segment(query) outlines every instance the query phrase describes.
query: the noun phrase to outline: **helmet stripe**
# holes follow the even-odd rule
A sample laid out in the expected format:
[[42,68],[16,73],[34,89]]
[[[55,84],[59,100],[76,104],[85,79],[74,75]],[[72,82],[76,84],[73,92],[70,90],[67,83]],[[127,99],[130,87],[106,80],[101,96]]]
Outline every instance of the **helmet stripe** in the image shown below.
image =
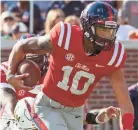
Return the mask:
[[108,11],[108,17],[109,19],[107,20],[112,21],[113,20],[113,16],[112,11],[110,6],[109,8],[109,5],[107,3],[103,2],[106,7]]

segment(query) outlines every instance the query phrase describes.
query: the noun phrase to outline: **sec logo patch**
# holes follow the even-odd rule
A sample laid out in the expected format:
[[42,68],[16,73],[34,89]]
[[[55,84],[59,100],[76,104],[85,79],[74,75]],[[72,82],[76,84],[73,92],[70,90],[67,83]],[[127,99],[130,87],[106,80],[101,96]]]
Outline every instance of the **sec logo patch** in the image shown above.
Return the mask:
[[74,54],[70,53],[67,53],[65,56],[66,60],[71,62],[75,60],[75,58]]
[[19,90],[18,92],[18,96],[24,96],[26,91],[24,90]]

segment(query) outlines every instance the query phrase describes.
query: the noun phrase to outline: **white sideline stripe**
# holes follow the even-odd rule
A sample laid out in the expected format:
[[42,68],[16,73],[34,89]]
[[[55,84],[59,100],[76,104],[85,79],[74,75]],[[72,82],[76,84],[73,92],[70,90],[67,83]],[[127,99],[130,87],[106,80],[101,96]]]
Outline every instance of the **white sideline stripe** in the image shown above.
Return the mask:
[[68,22],[67,24],[67,35],[65,44],[64,49],[68,50],[69,49],[69,45],[71,36],[71,26]]
[[60,35],[58,40],[58,44],[61,48],[62,45],[64,33],[64,26],[63,22],[60,22],[61,26]]
[[123,58],[124,52],[125,48],[124,50],[124,45],[122,43],[122,47],[120,56],[118,61],[116,65],[114,66],[117,67],[120,65]]
[[110,66],[115,62],[117,55],[119,47],[119,43],[117,43],[119,42],[115,43],[115,47],[113,55],[111,59],[108,64]]

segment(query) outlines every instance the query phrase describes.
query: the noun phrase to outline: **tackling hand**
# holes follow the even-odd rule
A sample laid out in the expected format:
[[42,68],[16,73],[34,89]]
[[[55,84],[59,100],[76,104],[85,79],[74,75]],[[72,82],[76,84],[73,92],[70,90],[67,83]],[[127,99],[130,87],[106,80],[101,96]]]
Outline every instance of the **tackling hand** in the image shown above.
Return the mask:
[[21,88],[29,90],[32,89],[31,87],[27,86],[24,85],[22,81],[22,79],[29,76],[29,74],[27,73],[20,75],[14,75],[10,74],[6,75],[7,79],[7,82],[13,86],[15,88]]

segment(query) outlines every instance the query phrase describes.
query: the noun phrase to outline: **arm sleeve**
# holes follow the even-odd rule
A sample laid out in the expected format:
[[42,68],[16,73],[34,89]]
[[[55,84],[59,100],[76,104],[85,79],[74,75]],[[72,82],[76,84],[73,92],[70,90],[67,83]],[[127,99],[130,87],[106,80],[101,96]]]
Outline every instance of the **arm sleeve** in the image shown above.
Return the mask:
[[92,124],[95,125],[99,123],[96,122],[96,118],[100,111],[99,109],[93,109],[95,110],[91,110],[91,111],[87,113],[86,117],[86,121],[88,124]]

